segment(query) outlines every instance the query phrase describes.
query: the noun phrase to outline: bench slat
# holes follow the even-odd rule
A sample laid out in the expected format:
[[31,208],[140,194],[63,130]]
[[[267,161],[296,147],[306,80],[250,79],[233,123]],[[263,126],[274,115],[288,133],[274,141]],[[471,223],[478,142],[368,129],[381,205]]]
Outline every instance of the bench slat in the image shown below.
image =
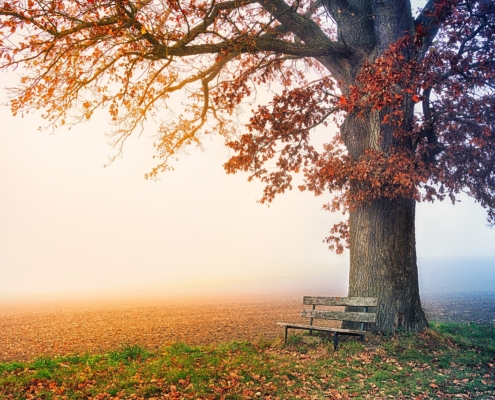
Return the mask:
[[303,305],[312,305],[335,306],[355,306],[370,307],[374,307],[378,306],[378,298],[370,297],[333,297],[311,296],[303,296]]
[[330,320],[348,321],[355,322],[363,322],[372,323],[376,321],[376,313],[348,312],[344,312],[324,310],[315,310],[303,309],[301,315],[302,317],[311,318]]
[[366,331],[359,330],[355,330],[339,328],[326,327],[309,325],[299,324],[287,323],[281,322],[277,322],[277,325],[295,329],[315,330],[320,331],[334,332],[352,334],[361,335],[366,333]]

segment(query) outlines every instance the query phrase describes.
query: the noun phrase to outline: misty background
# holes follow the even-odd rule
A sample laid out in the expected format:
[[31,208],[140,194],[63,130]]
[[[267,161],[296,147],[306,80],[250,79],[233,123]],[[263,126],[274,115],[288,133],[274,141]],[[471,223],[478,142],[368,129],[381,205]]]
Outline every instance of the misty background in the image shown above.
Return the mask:
[[[76,296],[114,295],[119,296],[180,294],[185,293],[240,293],[279,292],[346,295],[349,263],[347,252],[339,256],[329,251],[323,241],[330,229],[343,216],[322,210],[322,205],[330,200],[331,195],[316,197],[310,193],[296,190],[279,196],[269,207],[258,203],[263,187],[259,182],[248,183],[246,174],[226,175],[222,167],[230,155],[219,137],[205,137],[204,150],[192,148],[174,164],[175,171],[160,174],[158,181],[146,181],[143,176],[155,166],[153,143],[155,133],[152,127],[126,141],[122,158],[104,168],[113,152],[104,133],[112,131],[105,111],[86,123],[70,129],[38,130],[44,123],[38,114],[12,117],[8,107],[1,106],[0,114],[0,300],[37,296],[69,295]],[[455,206],[450,203],[418,204],[416,234],[421,293],[495,290],[495,230],[486,226],[486,212],[465,195]],[[330,139],[333,128],[315,130],[314,137],[318,146]],[[2,72],[0,76],[0,88],[15,85],[17,74]],[[0,90],[0,101],[4,103],[8,100],[5,90]]]

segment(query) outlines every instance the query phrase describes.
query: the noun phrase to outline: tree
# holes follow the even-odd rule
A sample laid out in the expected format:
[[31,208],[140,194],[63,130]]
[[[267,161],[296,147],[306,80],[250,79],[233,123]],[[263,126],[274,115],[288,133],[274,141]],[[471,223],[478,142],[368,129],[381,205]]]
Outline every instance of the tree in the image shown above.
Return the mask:
[[[327,243],[338,252],[349,246],[351,262],[349,296],[379,296],[378,331],[421,331],[427,324],[419,298],[415,243],[415,202],[452,199],[463,190],[487,209],[489,223],[495,222],[495,45],[495,4],[489,0],[429,0],[415,19],[408,0],[296,0],[291,6],[283,0],[72,0],[13,0],[0,2],[0,54],[3,69],[24,66],[19,87],[11,89],[13,114],[41,109],[49,125],[55,127],[89,120],[98,108],[107,108],[115,125],[114,142],[118,152],[131,133],[144,129],[147,118],[160,121],[155,144],[159,161],[146,178],[151,178],[170,167],[170,161],[189,145],[200,145],[205,134],[218,133],[235,153],[225,164],[226,172],[246,171],[266,184],[262,200],[269,203],[278,194],[292,188],[292,175],[302,172],[306,182],[299,188],[319,194],[328,191],[337,194],[325,208],[342,211],[350,218],[333,227]],[[257,85],[271,85],[279,91],[268,105],[258,106],[244,128],[236,116],[254,96]],[[340,126],[340,133],[330,135],[323,152],[315,150],[310,141],[314,127],[333,121]],[[168,105],[180,90],[188,95],[182,114],[175,115]]]

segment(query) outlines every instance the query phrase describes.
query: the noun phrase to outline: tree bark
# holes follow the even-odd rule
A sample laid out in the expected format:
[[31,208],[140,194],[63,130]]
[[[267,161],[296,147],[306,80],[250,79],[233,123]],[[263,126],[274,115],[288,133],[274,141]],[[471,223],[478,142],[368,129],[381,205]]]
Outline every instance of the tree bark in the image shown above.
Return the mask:
[[[350,242],[350,257],[349,296],[366,297],[378,297],[377,323],[374,329],[380,332],[396,331],[398,329],[417,333],[427,327],[427,321],[421,306],[419,291],[415,236],[415,200],[403,198],[379,198],[351,206],[349,222]],[[359,117],[349,114],[341,127],[341,134],[351,157],[357,161],[366,149],[372,149],[379,152],[387,153],[396,145],[392,127],[382,123],[379,113],[375,112]],[[413,107],[406,111],[405,124],[412,119]],[[359,191],[359,183],[351,183],[350,191]]]
[[419,291],[415,241],[415,201],[407,199],[378,199],[369,204],[365,204],[350,212],[350,265],[349,296],[366,296],[379,298],[376,328],[379,332],[395,331],[399,329],[416,332],[420,331],[427,327],[427,321],[421,306]]
[[[379,297],[379,306],[377,312],[377,322],[374,329],[380,332],[393,332],[399,329],[411,332],[418,332],[427,327],[427,321],[420,302],[415,238],[415,200],[404,198],[380,198],[351,205],[349,222],[350,242],[350,257],[349,296],[366,297]],[[387,154],[398,144],[393,135],[394,130],[392,126],[383,123],[381,113],[370,111],[361,116],[349,114],[341,127],[341,134],[350,155],[356,162],[363,154],[368,149]],[[409,130],[414,110],[412,106],[404,109],[403,125]],[[351,191],[358,191],[363,183],[351,182]],[[383,108],[382,113],[388,111]]]

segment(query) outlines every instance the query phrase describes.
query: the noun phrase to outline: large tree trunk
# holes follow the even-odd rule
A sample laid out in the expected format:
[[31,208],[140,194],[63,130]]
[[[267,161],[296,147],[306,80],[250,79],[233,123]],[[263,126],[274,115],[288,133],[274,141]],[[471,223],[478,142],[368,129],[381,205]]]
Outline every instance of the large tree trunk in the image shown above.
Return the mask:
[[[375,296],[379,298],[379,303],[376,330],[381,332],[394,331],[401,328],[407,331],[421,331],[428,325],[420,302],[415,244],[415,200],[403,198],[377,198],[351,205],[349,224],[350,234],[350,271],[349,296]],[[362,65],[376,59],[408,32],[414,35],[414,27],[409,0],[388,0],[373,2],[361,0],[335,1],[326,0],[327,8],[336,19],[339,29],[340,40],[352,50],[354,61],[348,68],[348,74],[339,76],[343,94],[348,93]],[[394,135],[394,126],[383,123],[383,117],[389,110],[383,109],[379,111],[365,110],[359,117],[357,112],[348,114],[341,128],[341,136],[352,159],[357,162],[367,149],[389,155],[396,146],[410,146],[409,151],[414,152],[412,143],[398,143]],[[404,103],[403,128],[407,130],[412,128],[414,104],[406,99]],[[351,182],[351,191],[359,191],[365,183]],[[358,14],[363,18],[355,19]]]
[[415,332],[423,330],[428,324],[421,306],[419,293],[415,243],[415,201],[406,199],[380,199],[361,206],[350,213],[350,271],[349,296],[367,296],[379,298],[379,303],[376,328],[379,332],[394,331],[399,328]]
[[[412,332],[419,332],[428,326],[420,301],[415,240],[415,200],[403,198],[380,198],[351,205],[349,224],[350,236],[350,265],[349,296],[368,297],[379,297],[376,330],[380,332],[394,331],[400,328]],[[357,162],[367,148],[385,154],[389,153],[397,144],[393,136],[393,127],[382,123],[382,117],[375,111],[362,116],[348,115],[341,128],[341,134],[351,157]],[[351,191],[360,192],[362,182],[351,182]],[[404,117],[405,124],[412,120],[413,109],[412,105]]]

